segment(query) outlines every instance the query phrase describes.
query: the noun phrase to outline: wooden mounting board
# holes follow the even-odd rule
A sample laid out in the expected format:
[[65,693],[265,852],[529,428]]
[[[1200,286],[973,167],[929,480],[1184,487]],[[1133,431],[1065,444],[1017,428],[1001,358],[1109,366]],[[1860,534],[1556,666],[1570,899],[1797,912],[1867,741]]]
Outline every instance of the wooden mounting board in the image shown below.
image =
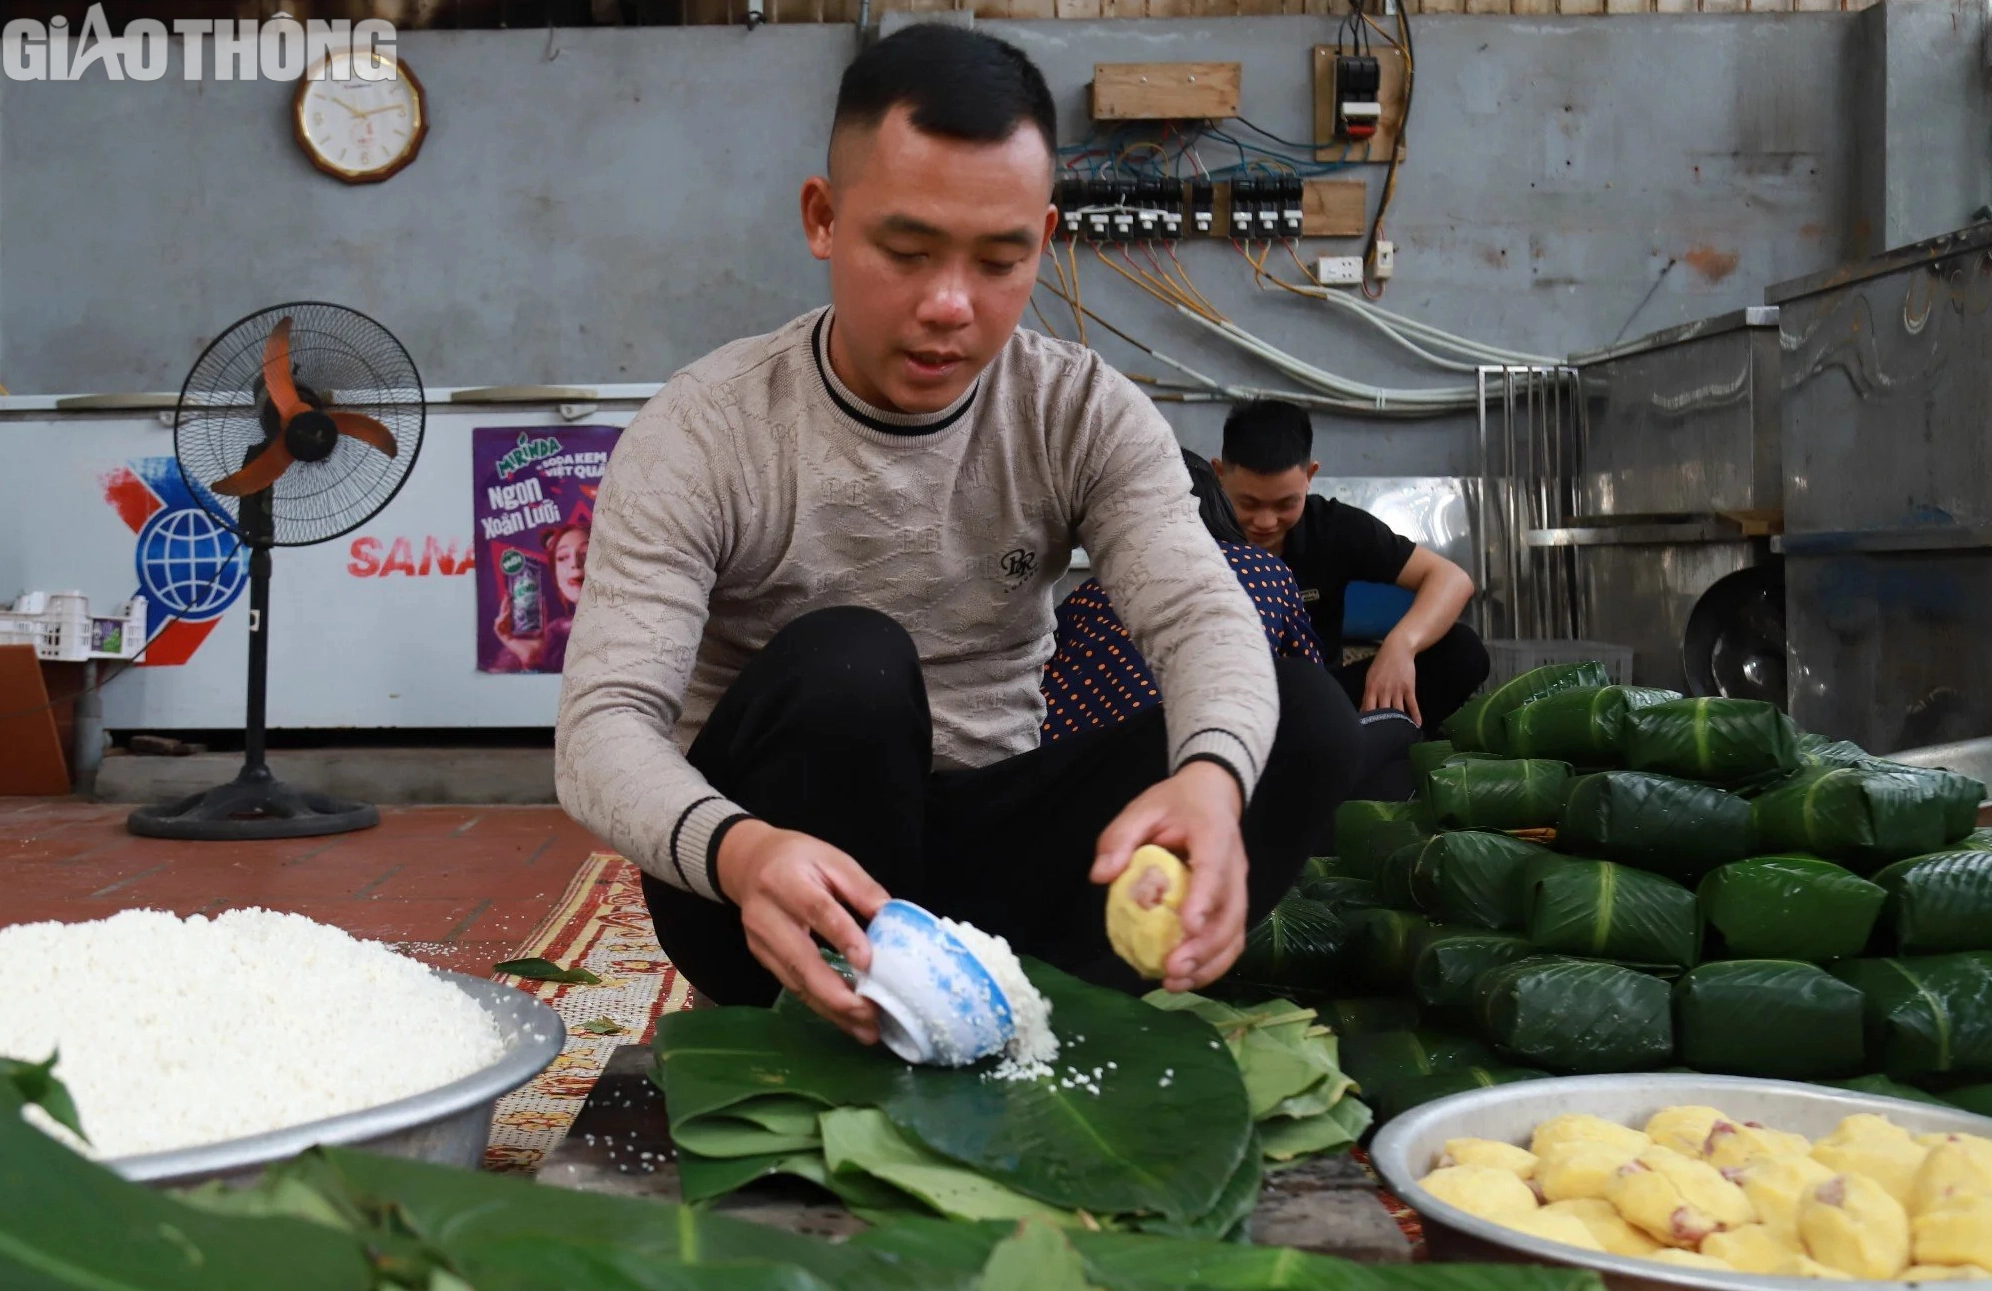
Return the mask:
[[1242,65],[1236,62],[1164,62],[1160,63],[1096,63],[1091,91],[1091,109],[1094,120],[1213,120],[1238,116]]
[[1367,234],[1368,185],[1362,180],[1307,179],[1303,185],[1303,235],[1310,237],[1358,237]]
[[[1340,145],[1317,150],[1318,161],[1388,162],[1399,143],[1404,116],[1406,83],[1404,58],[1400,52],[1379,41],[1365,52],[1377,58],[1379,66],[1381,117],[1376,133],[1364,143],[1346,150]],[[1339,53],[1352,52],[1337,46],[1326,45],[1314,47],[1314,140],[1325,141],[1335,138],[1335,59]]]

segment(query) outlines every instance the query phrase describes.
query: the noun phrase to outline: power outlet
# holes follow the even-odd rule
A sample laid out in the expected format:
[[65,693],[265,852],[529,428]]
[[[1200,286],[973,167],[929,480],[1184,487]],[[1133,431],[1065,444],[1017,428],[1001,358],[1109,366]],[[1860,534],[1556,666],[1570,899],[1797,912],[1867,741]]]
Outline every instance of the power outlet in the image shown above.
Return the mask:
[[1373,271],[1374,276],[1379,282],[1391,278],[1394,272],[1394,243],[1387,241],[1380,241],[1376,244]]
[[1347,287],[1360,286],[1364,280],[1361,256],[1323,256],[1318,259],[1317,279],[1323,286],[1336,287]]

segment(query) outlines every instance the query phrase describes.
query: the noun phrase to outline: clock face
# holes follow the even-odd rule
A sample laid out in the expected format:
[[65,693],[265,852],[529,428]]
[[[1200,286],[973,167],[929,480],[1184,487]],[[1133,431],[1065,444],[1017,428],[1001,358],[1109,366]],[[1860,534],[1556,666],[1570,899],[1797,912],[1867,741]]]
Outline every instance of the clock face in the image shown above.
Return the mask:
[[318,168],[350,183],[385,180],[413,160],[428,127],[421,86],[404,63],[392,79],[366,80],[355,75],[343,80],[306,78],[300,82],[294,105],[294,129],[300,145]]

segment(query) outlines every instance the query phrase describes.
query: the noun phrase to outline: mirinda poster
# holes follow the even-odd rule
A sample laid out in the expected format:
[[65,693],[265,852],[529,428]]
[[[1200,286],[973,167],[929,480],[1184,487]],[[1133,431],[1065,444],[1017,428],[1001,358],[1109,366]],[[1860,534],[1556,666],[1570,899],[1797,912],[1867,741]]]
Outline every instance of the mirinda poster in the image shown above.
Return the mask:
[[559,673],[562,669],[572,620],[584,582],[596,492],[621,429],[614,426],[474,428],[473,455],[477,557],[478,669],[498,673]]

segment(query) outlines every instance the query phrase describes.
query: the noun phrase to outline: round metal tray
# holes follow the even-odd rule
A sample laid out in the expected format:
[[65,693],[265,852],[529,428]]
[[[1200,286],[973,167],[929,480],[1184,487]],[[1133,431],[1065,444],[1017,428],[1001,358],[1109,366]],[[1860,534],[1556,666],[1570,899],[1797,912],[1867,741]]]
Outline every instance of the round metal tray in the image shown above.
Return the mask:
[[511,986],[440,969],[438,974],[473,997],[496,1022],[506,1049],[493,1065],[439,1088],[379,1106],[261,1134],[191,1148],[111,1159],[103,1162],[128,1180],[158,1185],[189,1185],[211,1179],[249,1182],[267,1165],[282,1161],[316,1145],[336,1145],[474,1169],[481,1165],[497,1100],[542,1072],[560,1052],[566,1036],[565,1024],[549,1006]]
[[[1683,1074],[1586,1076],[1518,1082],[1458,1094],[1420,1106],[1386,1124],[1373,1141],[1370,1157],[1393,1193],[1423,1216],[1427,1243],[1436,1258],[1561,1264],[1595,1269],[1618,1291],[1668,1291],[1682,1287],[1714,1291],[1820,1291],[1824,1288],[1902,1288],[1907,1283],[1831,1281],[1702,1271],[1584,1250],[1517,1232],[1463,1212],[1426,1192],[1416,1181],[1433,1169],[1448,1138],[1479,1137],[1526,1145],[1537,1123],[1565,1113],[1589,1112],[1615,1122],[1638,1126],[1664,1107],[1691,1104],[1716,1106],[1733,1117],[1816,1138],[1829,1133],[1845,1115],[1877,1112],[1916,1134],[1953,1131],[1992,1136],[1992,1120],[1954,1109],[1791,1082]],[[1988,1288],[1992,1282],[1975,1280],[1941,1285]]]

